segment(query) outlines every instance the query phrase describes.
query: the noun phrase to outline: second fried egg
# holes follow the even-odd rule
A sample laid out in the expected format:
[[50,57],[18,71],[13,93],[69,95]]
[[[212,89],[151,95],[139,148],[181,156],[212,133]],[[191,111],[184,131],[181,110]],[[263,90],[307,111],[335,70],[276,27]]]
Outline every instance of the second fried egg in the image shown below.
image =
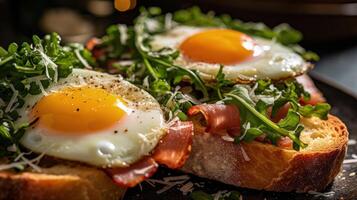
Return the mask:
[[154,36],[150,44],[155,51],[165,47],[173,48],[180,51],[180,55],[174,62],[178,65],[192,69],[197,70],[204,80],[213,80],[218,72],[221,65],[223,65],[223,72],[227,79],[236,82],[251,82],[260,79],[274,79],[278,80],[299,75],[307,71],[312,65],[306,62],[302,57],[288,48],[272,40],[268,40],[256,37],[254,38],[235,30],[223,29],[202,28],[185,26],[178,26],[163,34],[159,34]]

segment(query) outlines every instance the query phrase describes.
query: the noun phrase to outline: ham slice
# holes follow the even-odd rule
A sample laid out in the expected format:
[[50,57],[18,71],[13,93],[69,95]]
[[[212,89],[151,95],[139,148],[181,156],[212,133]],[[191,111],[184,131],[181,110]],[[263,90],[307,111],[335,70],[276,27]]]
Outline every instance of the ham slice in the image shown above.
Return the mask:
[[240,131],[240,119],[239,112],[238,108],[234,105],[212,104],[201,104],[203,105],[198,105],[191,107],[188,111],[188,115],[193,116],[201,113],[204,117],[206,122],[205,128],[206,126],[206,132],[222,135],[228,133],[233,136],[239,135]]
[[144,180],[152,176],[156,171],[158,167],[158,163],[174,169],[181,168],[184,164],[186,160],[189,156],[191,149],[193,133],[193,126],[192,122],[185,122],[177,121],[169,128],[167,133],[164,137],[156,147],[153,154],[149,156],[146,156],[137,162],[133,164],[128,167],[120,168],[113,168],[105,169],[106,173],[111,176],[114,182],[118,185],[122,187],[133,187],[135,186]]
[[299,83],[303,85],[305,90],[309,92],[311,96],[310,100],[306,101],[302,99],[300,101],[301,104],[306,105],[306,104],[315,105],[318,103],[321,103],[326,101],[321,92],[317,89],[315,85],[309,76],[305,74],[296,78]]
[[128,167],[120,168],[113,168],[105,169],[105,170],[109,176],[111,176],[114,182],[121,187],[133,187],[137,185],[137,184],[150,177],[155,173],[158,167],[158,165],[152,157],[148,156],[146,156],[139,161],[133,164]]
[[191,121],[185,122],[177,121],[170,127],[167,134],[158,145],[155,149],[154,153],[152,156],[155,161],[168,167],[174,169],[181,168],[184,164],[188,157],[191,150],[192,140],[193,135],[194,131],[193,129],[193,125]]

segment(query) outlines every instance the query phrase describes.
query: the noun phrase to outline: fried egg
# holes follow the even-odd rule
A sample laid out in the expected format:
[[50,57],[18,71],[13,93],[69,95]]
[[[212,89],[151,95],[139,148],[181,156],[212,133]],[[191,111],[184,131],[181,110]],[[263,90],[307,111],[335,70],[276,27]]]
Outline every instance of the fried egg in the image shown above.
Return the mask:
[[213,80],[218,72],[221,65],[224,65],[223,70],[226,79],[236,82],[252,82],[259,79],[282,79],[299,75],[308,70],[312,65],[306,62],[302,57],[288,48],[272,40],[268,40],[256,37],[252,37],[238,31],[234,30],[219,28],[203,28],[184,26],[178,26],[163,34],[154,35],[150,44],[155,51],[167,47],[178,50],[181,54],[174,62],[174,64],[198,71],[204,80]]
[[21,117],[16,123],[20,124],[26,122],[32,123],[22,138],[21,143],[30,150],[59,158],[81,162],[100,167],[125,167],[137,161],[143,156],[150,154],[165,132],[165,123],[162,111],[157,101],[149,94],[117,76],[81,69],[74,69],[70,76],[55,83],[38,95],[26,97],[24,106],[19,111]]

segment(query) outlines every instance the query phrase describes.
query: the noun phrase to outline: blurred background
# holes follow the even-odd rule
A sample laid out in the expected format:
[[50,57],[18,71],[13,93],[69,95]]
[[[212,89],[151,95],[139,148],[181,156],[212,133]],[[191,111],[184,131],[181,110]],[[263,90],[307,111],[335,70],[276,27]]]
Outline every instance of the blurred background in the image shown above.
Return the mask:
[[139,6],[160,6],[164,12],[190,7],[194,5],[200,6],[204,11],[213,10],[218,14],[225,13],[229,14],[233,17],[246,21],[263,22],[270,26],[274,26],[285,22],[304,33],[304,39],[301,44],[307,49],[317,52],[321,58],[312,72],[313,76],[323,79],[357,97],[357,1],[349,0],[301,0],[297,1],[291,0],[217,0],[131,0],[129,5],[126,0],[119,0],[118,9],[128,11],[120,12],[114,8],[114,0],[0,0],[0,45],[5,47],[12,42],[28,41],[33,34],[42,35],[49,32],[58,32],[65,42],[86,42],[90,37],[102,35],[109,24],[122,23],[130,24],[137,14]]

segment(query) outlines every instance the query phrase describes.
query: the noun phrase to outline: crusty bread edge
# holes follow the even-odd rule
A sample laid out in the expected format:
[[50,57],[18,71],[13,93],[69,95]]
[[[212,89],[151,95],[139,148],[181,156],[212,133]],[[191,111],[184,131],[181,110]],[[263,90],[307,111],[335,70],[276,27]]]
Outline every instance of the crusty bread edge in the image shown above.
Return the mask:
[[121,199],[125,192],[125,188],[121,188],[114,183],[103,171],[95,168],[79,165],[74,166],[68,165],[57,165],[45,169],[44,167],[42,173],[30,172],[24,172],[20,173],[10,172],[0,172],[0,200],[64,200],[117,200]]
[[272,183],[265,188],[266,190],[279,191],[290,191],[294,190],[298,192],[305,192],[313,190],[316,191],[320,191],[324,189],[332,182],[339,172],[341,168],[347,151],[348,133],[347,128],[341,120],[335,116],[329,115],[328,122],[334,126],[336,132],[342,136],[340,141],[337,141],[337,146],[328,150],[317,152],[308,152],[300,154],[296,154],[290,162],[289,167],[279,175],[279,177],[273,180]]
[[[328,125],[334,127],[335,132],[340,135],[339,140],[329,148],[316,151],[304,151],[298,152],[282,149],[272,145],[264,144],[258,142],[244,143],[239,145],[224,141],[220,138],[206,134],[195,134],[191,155],[182,170],[194,174],[198,176],[215,180],[228,184],[246,188],[271,191],[288,192],[294,191],[298,192],[319,191],[327,187],[333,180],[340,171],[347,148],[348,132],[346,127],[343,122],[330,114],[328,120],[324,122]],[[245,157],[249,157],[248,162]]]

